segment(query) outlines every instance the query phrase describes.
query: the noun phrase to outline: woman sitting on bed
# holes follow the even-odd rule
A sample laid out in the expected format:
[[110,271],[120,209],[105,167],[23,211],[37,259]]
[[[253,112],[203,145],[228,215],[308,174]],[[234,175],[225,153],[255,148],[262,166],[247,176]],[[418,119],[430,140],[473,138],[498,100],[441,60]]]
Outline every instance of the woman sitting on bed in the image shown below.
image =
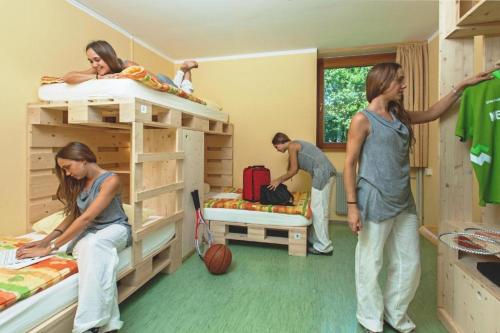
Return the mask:
[[[126,68],[132,66],[138,66],[138,64],[128,60],[124,61],[117,57],[116,53],[112,46],[106,41],[99,40],[89,43],[86,47],[86,52],[88,60],[92,67],[83,71],[73,71],[64,75],[63,79],[66,83],[75,84],[94,79],[101,79],[120,78],[119,73]],[[177,72],[173,81],[169,78],[161,74],[155,75],[159,82],[175,86],[190,94],[194,91],[191,79],[191,69],[198,67],[198,63],[194,61],[185,61]]]
[[308,248],[308,253],[318,255],[333,255],[333,248],[332,243],[329,237],[328,224],[330,193],[333,182],[333,177],[336,173],[336,170],[325,154],[313,144],[300,140],[291,140],[285,133],[277,132],[271,141],[276,150],[282,153],[288,152],[289,158],[288,169],[285,174],[271,181],[269,188],[274,190],[279,184],[293,177],[300,169],[309,173],[312,177],[311,203],[312,219],[312,227],[310,230],[308,240],[311,245]]
[[123,324],[120,320],[117,296],[116,278],[118,263],[118,253],[131,243],[131,227],[123,209],[120,194],[120,182],[118,176],[99,167],[96,163],[96,156],[85,144],[73,142],[61,149],[56,155],[56,174],[60,182],[57,192],[57,197],[65,206],[64,210],[66,217],[56,229],[42,240],[26,244],[18,250],[18,258],[25,258],[48,255],[70,241],[66,252],[74,254],[77,258],[79,278],[78,305],[72,333],[91,332],[108,332],[120,329]]

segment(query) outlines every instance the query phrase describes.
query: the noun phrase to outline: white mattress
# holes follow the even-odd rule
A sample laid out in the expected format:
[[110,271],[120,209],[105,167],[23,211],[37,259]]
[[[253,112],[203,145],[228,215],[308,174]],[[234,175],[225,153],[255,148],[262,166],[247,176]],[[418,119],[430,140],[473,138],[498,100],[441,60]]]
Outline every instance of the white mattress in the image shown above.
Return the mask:
[[107,79],[105,80],[91,80],[83,82],[79,84],[70,84],[62,83],[42,85],[39,89],[38,94],[40,100],[47,101],[68,101],[92,99],[129,98],[139,98],[154,103],[212,120],[228,122],[228,115],[214,108],[194,102],[178,96],[150,88],[132,79]]
[[[33,328],[60,311],[74,303],[77,299],[78,289],[78,272],[51,287],[15,304],[12,306],[0,312],[0,333],[25,332]],[[175,224],[170,224],[158,230],[156,233],[148,235],[142,242],[143,248],[142,252],[144,257],[156,250],[173,238],[175,234]],[[118,271],[121,272],[130,267],[132,260],[132,249],[129,247],[119,253],[119,264]],[[39,239],[41,234],[32,233],[24,236]]]
[[[307,226],[311,224],[311,220],[302,215],[265,212],[236,209],[216,208],[204,208],[203,212],[205,220],[213,220],[229,222],[236,222],[254,224],[288,226]],[[208,198],[216,198],[235,199],[242,195],[234,193],[209,193],[205,196]]]

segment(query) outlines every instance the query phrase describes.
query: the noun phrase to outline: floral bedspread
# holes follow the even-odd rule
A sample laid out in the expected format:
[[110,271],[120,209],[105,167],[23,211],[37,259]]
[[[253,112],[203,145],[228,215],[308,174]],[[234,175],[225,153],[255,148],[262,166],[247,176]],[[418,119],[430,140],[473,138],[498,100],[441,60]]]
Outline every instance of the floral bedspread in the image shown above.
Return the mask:
[[[15,303],[51,286],[64,279],[78,272],[76,259],[63,253],[59,253],[55,256],[22,269],[12,269],[0,268],[0,311]],[[0,237],[0,249],[13,249],[21,246],[25,243],[31,241],[31,239],[25,238],[18,238]]]
[[[264,205],[257,202],[244,201],[241,197],[231,199],[219,198],[210,198],[205,200],[204,207],[207,208],[217,208],[236,209],[257,211],[278,213],[287,214],[293,214],[302,215],[309,219],[312,215],[310,207],[310,203],[311,199],[310,192],[293,192],[294,200],[294,206],[272,205]],[[225,191],[229,193],[241,193],[243,190],[232,188]]]
[[[175,95],[189,100],[203,105],[207,104],[205,101],[174,86],[164,83],[159,82],[155,77],[142,66],[131,66],[124,69],[120,74],[120,78],[127,78],[135,80],[145,85],[150,88]],[[64,82],[61,77],[43,76],[41,79],[41,84],[47,84],[62,83]]]

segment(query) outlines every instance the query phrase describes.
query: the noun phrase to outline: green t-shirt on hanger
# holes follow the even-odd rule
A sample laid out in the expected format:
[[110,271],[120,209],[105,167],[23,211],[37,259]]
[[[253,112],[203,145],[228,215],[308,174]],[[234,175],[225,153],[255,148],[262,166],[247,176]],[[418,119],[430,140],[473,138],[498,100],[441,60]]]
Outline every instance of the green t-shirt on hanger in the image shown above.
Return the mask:
[[479,203],[482,207],[487,203],[493,203],[500,204],[500,79],[495,78],[490,80],[482,82],[474,86],[469,87],[464,90],[457,122],[455,134],[460,137],[461,141],[466,141],[472,138],[472,143],[470,153],[470,157],[479,185]]

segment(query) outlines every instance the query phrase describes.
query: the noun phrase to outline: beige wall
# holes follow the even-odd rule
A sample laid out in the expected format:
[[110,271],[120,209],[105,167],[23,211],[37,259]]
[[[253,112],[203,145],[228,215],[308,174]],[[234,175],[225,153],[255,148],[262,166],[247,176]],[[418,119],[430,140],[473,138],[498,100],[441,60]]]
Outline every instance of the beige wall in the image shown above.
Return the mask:
[[[316,131],[316,75],[317,57],[316,53],[299,54],[257,58],[202,62],[197,70],[193,72],[193,80],[195,87],[195,94],[211,99],[223,107],[223,111],[228,113],[235,128],[234,147],[234,178],[235,186],[242,186],[242,172],[245,166],[263,164],[271,170],[271,176],[275,178],[286,172],[288,154],[277,153],[271,144],[271,140],[276,131],[281,131],[287,134],[293,139],[301,139],[315,143]],[[286,184],[293,190],[309,190],[311,185],[310,177],[302,171]],[[326,153],[339,172],[343,169],[344,153]],[[331,213],[331,219],[346,219]],[[335,198],[335,187],[332,191],[332,203]],[[331,204],[331,212],[336,207]]]
[[[2,9],[4,13],[1,24],[1,37],[3,50],[0,54],[0,61],[3,65],[4,79],[1,84],[2,98],[2,112],[0,112],[0,150],[2,154],[2,172],[0,176],[0,212],[2,217],[0,221],[0,234],[19,234],[25,232],[26,208],[26,188],[27,184],[26,169],[26,103],[37,101],[37,92],[40,76],[45,75],[61,75],[73,69],[85,69],[89,67],[83,48],[90,40],[105,39],[113,45],[121,58],[134,60],[148,67],[159,70],[165,66],[166,75],[172,73],[173,65],[140,46],[133,43],[130,39],[77,9],[63,0],[42,0],[32,1],[4,1]],[[132,49],[136,57],[132,58]]]
[[[236,186],[242,186],[242,168],[251,165],[262,164],[271,169],[271,177],[277,177],[286,171],[288,155],[279,153],[272,147],[271,140],[276,131],[286,132],[290,137],[314,142],[316,123],[316,53],[248,59],[203,62],[193,74],[193,80],[195,87],[195,94],[207,97],[222,106],[224,112],[228,113],[235,129],[234,144],[234,180]],[[308,189],[311,183],[305,173],[301,172],[286,184],[293,189]]]
[[[428,176],[424,176],[423,183],[423,224],[427,226],[437,226],[440,216],[440,200],[439,177],[440,170],[439,159],[439,146],[440,142],[439,127],[439,119],[430,123],[429,132],[429,167],[432,171],[432,175]],[[439,39],[437,35],[436,37],[429,41],[428,50],[429,48],[429,82],[430,104],[437,102],[439,95]]]

